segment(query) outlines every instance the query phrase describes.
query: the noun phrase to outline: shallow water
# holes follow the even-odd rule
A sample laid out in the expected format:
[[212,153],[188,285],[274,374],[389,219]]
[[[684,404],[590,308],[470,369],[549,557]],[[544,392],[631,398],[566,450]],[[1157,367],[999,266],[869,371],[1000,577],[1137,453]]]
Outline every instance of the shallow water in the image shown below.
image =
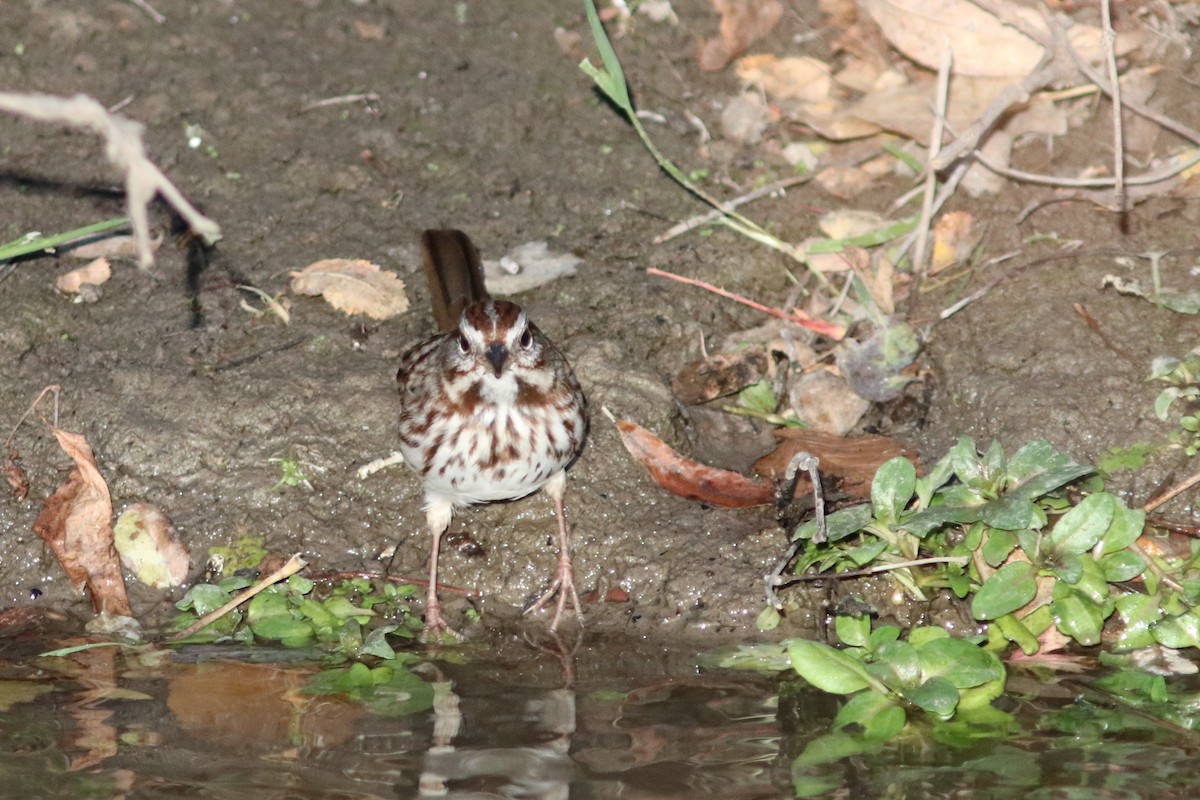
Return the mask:
[[416,668],[422,679],[408,703],[373,704],[302,692],[316,667],[293,654],[223,647],[192,648],[166,657],[103,649],[10,665],[0,686],[0,764],[10,797],[383,798],[610,798],[985,797],[1190,797],[1200,790],[1192,765],[1199,740],[1190,732],[1072,698],[1003,700],[1014,714],[1007,726],[916,731],[864,754],[828,759],[845,740],[831,733],[837,700],[775,677],[697,667],[695,649],[655,647],[638,642],[588,639],[574,651],[557,641],[540,647],[521,642],[448,650]]

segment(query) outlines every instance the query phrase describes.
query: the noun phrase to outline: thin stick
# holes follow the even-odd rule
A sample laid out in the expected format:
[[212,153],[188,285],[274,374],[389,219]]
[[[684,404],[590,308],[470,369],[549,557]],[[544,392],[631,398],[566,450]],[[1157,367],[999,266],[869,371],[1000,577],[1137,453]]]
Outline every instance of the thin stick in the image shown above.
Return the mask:
[[1200,472],[1197,472],[1182,482],[1173,487],[1157,497],[1147,502],[1142,508],[1148,513],[1152,511],[1183,492],[1191,488],[1200,482]]
[[145,0],[128,0],[134,5],[143,11],[152,18],[154,22],[161,25],[166,22],[166,17],[156,10]]
[[[729,208],[735,208],[781,191],[811,181],[819,172],[809,172],[777,181],[725,202]],[[661,244],[692,230],[714,221],[724,215],[724,211],[715,209],[695,216],[677,224],[652,240],[652,244]]]
[[1125,155],[1123,141],[1122,106],[1121,93],[1115,55],[1115,42],[1116,36],[1111,24],[1111,15],[1110,0],[1101,0],[1102,40],[1104,45],[1110,83],[1112,90],[1112,100],[1114,163],[1114,199],[1117,212],[1122,214],[1126,209],[1126,201],[1124,183],[1124,167]]
[[204,616],[184,630],[166,639],[164,643],[175,643],[190,636],[231,611],[244,602],[250,599],[267,588],[289,577],[305,567],[306,563],[299,554],[295,554],[280,568],[254,585],[248,588],[224,605]]
[[921,216],[916,231],[916,239],[915,252],[912,259],[912,268],[915,275],[924,274],[928,240],[933,212],[933,204],[937,188],[937,174],[933,166],[940,152],[948,103],[949,79],[952,62],[952,51],[947,43],[938,69],[936,103],[927,161]]
[[336,105],[360,102],[375,102],[379,101],[381,96],[376,93],[360,93],[358,94],[350,94],[322,99],[301,107],[300,113],[306,113],[310,111]]
[[35,409],[47,393],[53,393],[54,397],[53,423],[53,427],[58,428],[59,406],[59,398],[62,388],[58,385],[49,385],[42,390],[34,401],[17,422],[5,441],[3,447],[4,450],[9,450],[13,439],[19,428],[25,420]]
[[664,277],[701,288],[759,311],[785,321],[794,323],[839,340],[845,336],[845,327],[835,323],[819,320],[814,320],[798,309],[793,309],[791,314],[766,306],[703,281],[689,278],[654,268],[647,268],[647,274]]

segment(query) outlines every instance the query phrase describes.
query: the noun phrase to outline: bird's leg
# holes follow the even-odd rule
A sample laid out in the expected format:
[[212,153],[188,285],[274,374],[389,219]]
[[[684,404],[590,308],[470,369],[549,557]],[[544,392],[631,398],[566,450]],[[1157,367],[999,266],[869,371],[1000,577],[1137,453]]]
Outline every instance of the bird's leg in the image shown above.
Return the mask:
[[452,514],[452,507],[450,503],[442,501],[429,501],[427,507],[427,521],[432,537],[429,581],[423,631],[421,635],[421,642],[440,642],[443,632],[460,641],[466,639],[463,635],[449,626],[442,617],[441,606],[437,591],[437,574],[440,540],[449,526]]
[[560,472],[546,484],[546,491],[553,498],[559,529],[560,549],[558,566],[555,579],[546,592],[523,613],[529,613],[543,607],[557,593],[558,597],[555,612],[550,625],[551,632],[556,630],[569,596],[575,616],[582,622],[581,604],[575,587],[573,567],[569,553],[569,531],[565,515],[563,496],[565,485],[565,472]]

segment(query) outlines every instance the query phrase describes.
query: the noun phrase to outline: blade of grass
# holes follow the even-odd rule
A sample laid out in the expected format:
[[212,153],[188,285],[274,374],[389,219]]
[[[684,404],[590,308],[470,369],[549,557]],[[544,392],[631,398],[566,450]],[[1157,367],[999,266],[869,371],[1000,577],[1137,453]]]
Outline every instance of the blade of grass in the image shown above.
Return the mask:
[[107,220],[52,236],[47,237],[27,235],[17,240],[0,246],[0,263],[22,256],[48,250],[78,239],[129,225],[129,220],[124,217]]

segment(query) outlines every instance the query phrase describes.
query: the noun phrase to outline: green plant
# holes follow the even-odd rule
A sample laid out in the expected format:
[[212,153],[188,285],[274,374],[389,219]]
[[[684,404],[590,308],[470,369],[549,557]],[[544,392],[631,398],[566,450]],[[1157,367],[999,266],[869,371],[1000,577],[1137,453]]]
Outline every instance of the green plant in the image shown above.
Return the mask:
[[[720,654],[721,665],[780,668],[782,658],[814,687],[852,696],[835,723],[839,728],[852,723],[870,740],[898,735],[907,718],[906,709],[918,709],[944,721],[964,710],[979,711],[1004,685],[1004,669],[996,656],[1015,643],[1027,656],[1070,643],[1098,646],[1105,625],[1114,621],[1116,633],[1105,645],[1114,653],[1151,647],[1176,648],[1200,646],[1200,573],[1200,542],[1177,559],[1149,553],[1139,543],[1146,515],[1107,491],[1091,467],[1075,463],[1041,440],[1026,445],[1008,458],[996,442],[980,455],[971,439],[964,437],[921,478],[904,457],[887,462],[875,473],[870,502],[828,515],[823,542],[813,520],[792,531],[799,545],[794,568],[796,574],[885,572],[913,599],[924,600],[934,591],[950,591],[965,603],[986,634],[972,639],[950,639],[938,628],[915,628],[902,640],[899,629],[888,625],[871,632],[869,618],[838,617],[835,628],[846,649],[800,640]],[[777,610],[771,609],[760,618],[768,627],[778,621]]]
[[1200,355],[1192,353],[1182,359],[1171,357],[1157,357],[1152,364],[1150,379],[1171,384],[1159,394],[1155,402],[1155,414],[1160,420],[1168,421],[1170,409],[1176,400],[1182,400],[1187,408],[1179,418],[1177,430],[1170,437],[1172,442],[1181,446],[1189,457],[1200,451],[1200,381]]
[[[396,658],[396,653],[386,639],[390,635],[412,639],[421,628],[420,618],[410,612],[406,601],[416,593],[416,586],[386,583],[377,589],[366,579],[345,580],[321,596],[312,580],[294,574],[286,582],[270,587],[252,598],[244,607],[219,618],[187,639],[187,643],[233,641],[245,643],[274,642],[292,648],[315,647],[338,659],[373,657],[389,660]],[[176,628],[182,630],[206,614],[222,606],[253,582],[249,577],[231,576],[213,584],[197,584],[176,605],[182,613],[176,617]],[[392,620],[388,624],[371,626],[378,619]]]

